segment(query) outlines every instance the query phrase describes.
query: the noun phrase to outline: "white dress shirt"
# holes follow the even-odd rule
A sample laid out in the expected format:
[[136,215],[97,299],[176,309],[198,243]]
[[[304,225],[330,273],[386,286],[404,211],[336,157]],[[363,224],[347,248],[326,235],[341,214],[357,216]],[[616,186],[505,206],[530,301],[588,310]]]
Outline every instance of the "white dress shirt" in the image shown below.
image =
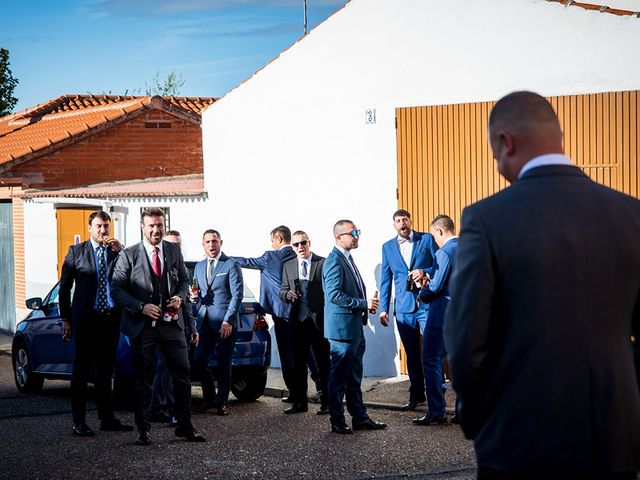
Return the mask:
[[[145,237],[143,241],[144,247],[147,253],[150,264],[153,266],[153,261],[154,249],[155,247],[148,242]],[[162,273],[164,270],[164,259],[162,241],[156,246],[159,248],[158,255],[160,261],[161,271]]]
[[535,157],[527,162],[521,169],[518,175],[518,180],[528,171],[534,168],[545,166],[554,165],[573,165],[571,159],[563,154],[546,154]]
[[403,258],[408,268],[410,268],[413,246],[413,240],[414,234],[413,230],[410,234],[408,239],[403,238],[399,236],[397,238],[398,243],[401,255]]

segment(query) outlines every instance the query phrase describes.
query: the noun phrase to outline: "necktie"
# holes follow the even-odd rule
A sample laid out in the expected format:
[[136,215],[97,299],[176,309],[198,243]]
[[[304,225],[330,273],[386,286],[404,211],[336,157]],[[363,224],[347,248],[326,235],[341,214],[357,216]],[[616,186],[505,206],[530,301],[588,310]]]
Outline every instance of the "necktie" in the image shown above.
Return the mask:
[[348,257],[356,275],[357,280],[359,288],[363,297],[365,296],[364,291],[364,285],[362,279],[353,259],[352,255],[349,255]]
[[208,259],[207,276],[207,283],[210,284],[215,266],[215,259]]
[[159,249],[156,245],[154,248],[152,259],[152,267],[154,272],[157,277],[161,277],[161,265],[159,257]]
[[105,246],[101,246],[97,248],[98,266],[98,279],[97,302],[97,308],[100,313],[104,312],[108,309],[107,288],[107,277],[105,253]]
[[303,260],[302,263],[301,268],[301,272],[303,279],[307,279],[308,274],[307,263],[307,262]]

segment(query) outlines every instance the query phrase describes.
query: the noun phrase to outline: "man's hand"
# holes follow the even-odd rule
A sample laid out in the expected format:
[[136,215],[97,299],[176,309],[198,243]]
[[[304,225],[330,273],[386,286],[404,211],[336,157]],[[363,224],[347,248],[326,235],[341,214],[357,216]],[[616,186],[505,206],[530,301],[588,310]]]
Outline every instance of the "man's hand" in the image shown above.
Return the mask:
[[107,237],[104,241],[104,243],[111,247],[111,249],[115,252],[120,252],[124,247],[119,240],[116,239],[112,237]]
[[233,327],[232,326],[229,322],[223,320],[222,325],[220,331],[220,336],[223,340],[224,339],[230,336],[232,332]]
[[298,299],[300,298],[300,294],[293,290],[288,290],[286,294],[286,299],[293,303],[294,302]]
[[70,322],[66,320],[63,323],[62,327],[63,331],[63,339],[66,343],[67,342],[69,341],[72,334],[72,327]]
[[159,318],[161,314],[161,310],[157,305],[148,303],[149,304],[145,304],[142,310],[142,314],[154,320],[160,319]]
[[377,299],[369,299],[367,300],[368,306],[368,310],[373,312],[374,314],[376,312],[379,306],[379,300]]
[[191,334],[191,344],[197,347],[199,342],[199,334],[196,332]]
[[171,297],[167,303],[168,308],[169,307],[173,307],[177,309],[181,308],[182,302],[182,301],[180,297],[176,295],[175,295]]
[[387,327],[388,326],[389,314],[388,312],[381,312],[379,316],[380,322],[384,327]]
[[425,275],[422,269],[415,269],[410,272],[412,279],[416,284],[420,284],[422,279]]

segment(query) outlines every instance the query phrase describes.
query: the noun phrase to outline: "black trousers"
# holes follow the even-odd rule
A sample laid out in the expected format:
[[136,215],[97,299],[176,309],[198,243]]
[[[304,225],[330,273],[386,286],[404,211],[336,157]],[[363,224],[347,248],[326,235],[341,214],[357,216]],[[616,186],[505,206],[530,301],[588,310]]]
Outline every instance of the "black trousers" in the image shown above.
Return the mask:
[[148,419],[152,383],[156,360],[156,349],[159,348],[164,356],[168,370],[173,380],[173,385],[175,400],[175,413],[179,426],[187,426],[191,424],[191,392],[190,369],[188,358],[188,351],[184,333],[176,322],[165,322],[159,319],[154,327],[147,323],[141,333],[131,341],[134,366],[134,408],[135,422],[139,431],[149,431],[151,425]]
[[294,388],[293,359],[292,349],[289,328],[288,320],[282,317],[272,316],[274,323],[274,328],[277,346],[280,359],[281,368],[283,379],[288,390],[292,392]]
[[92,368],[95,364],[96,372],[95,385],[98,419],[108,421],[114,417],[112,399],[112,376],[119,335],[119,315],[113,313],[103,314],[92,312],[80,320],[75,332],[75,357],[71,382],[71,399],[73,420],[74,424],[85,423],[86,419],[87,385]]
[[308,378],[307,367],[310,351],[312,349],[318,369],[321,394],[321,401],[322,405],[328,405],[328,380],[330,368],[329,344],[322,332],[311,318],[306,318],[304,321],[289,319],[289,329],[293,358],[293,382],[291,394],[294,402],[307,403]]
[[564,480],[635,480],[637,476],[637,472],[613,472],[591,473],[552,472],[527,473],[523,473],[503,471],[496,470],[485,467],[479,466],[477,476],[478,480],[539,480],[545,478],[558,478]]

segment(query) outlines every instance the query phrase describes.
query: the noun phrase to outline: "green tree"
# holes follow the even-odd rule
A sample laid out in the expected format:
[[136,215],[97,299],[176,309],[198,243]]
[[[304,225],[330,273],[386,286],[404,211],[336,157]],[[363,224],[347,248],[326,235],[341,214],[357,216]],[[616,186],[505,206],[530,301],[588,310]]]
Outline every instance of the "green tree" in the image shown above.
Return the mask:
[[18,100],[13,94],[14,89],[18,83],[18,79],[14,78],[9,66],[10,66],[9,57],[9,51],[4,48],[0,48],[0,117],[11,113]]
[[152,80],[150,85],[145,82],[146,95],[174,96],[178,96],[180,92],[181,87],[185,84],[185,80],[183,79],[181,74],[177,74],[175,70],[171,70],[164,81],[160,81],[160,72],[157,72]]

